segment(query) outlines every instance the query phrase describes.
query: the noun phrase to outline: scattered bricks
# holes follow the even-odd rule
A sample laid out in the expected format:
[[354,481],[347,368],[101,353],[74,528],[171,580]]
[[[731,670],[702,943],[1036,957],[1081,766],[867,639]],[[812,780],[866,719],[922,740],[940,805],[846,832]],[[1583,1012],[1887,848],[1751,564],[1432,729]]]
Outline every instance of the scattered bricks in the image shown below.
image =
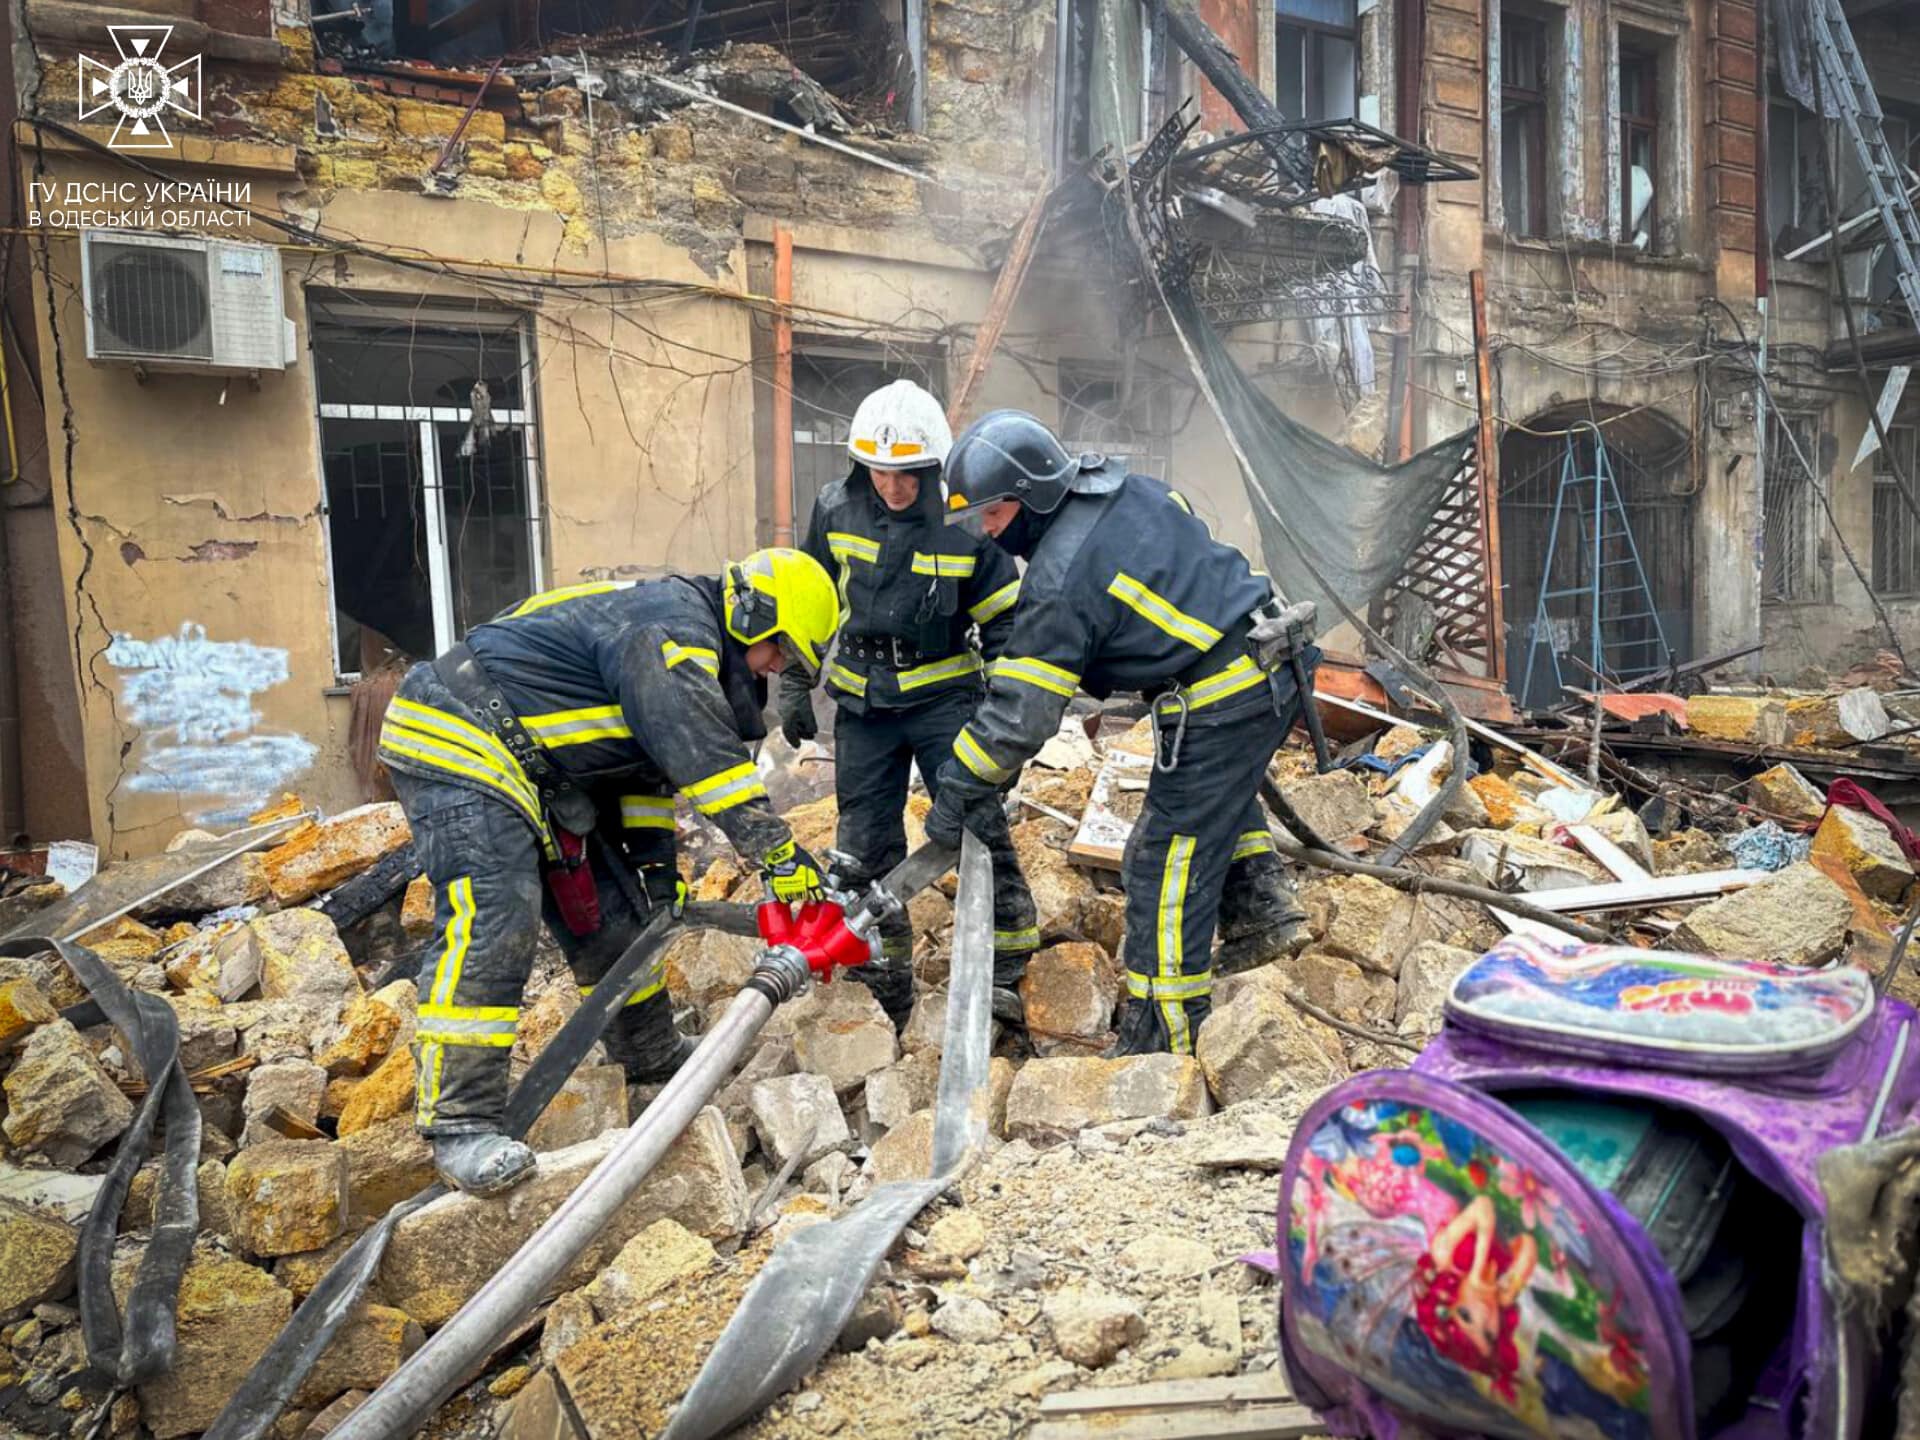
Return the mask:
[[397,980],[373,994],[356,997],[350,1003],[334,1039],[314,1056],[314,1061],[332,1077],[366,1074],[397,1047],[410,1043],[414,1031],[418,990],[413,980]]
[[[157,1440],[193,1434],[207,1430],[250,1370],[291,1317],[292,1295],[268,1273],[211,1247],[196,1247],[182,1279],[176,1311],[177,1348],[171,1369],[138,1388],[141,1421]],[[119,1303],[124,1307],[131,1290],[141,1249],[123,1249],[114,1257],[113,1286]]]
[[295,1394],[291,1404],[301,1408],[318,1408],[348,1390],[372,1391],[385,1381],[425,1342],[423,1327],[402,1311],[378,1304],[366,1304],[344,1324]]
[[78,1246],[78,1231],[53,1215],[0,1200],[0,1324],[17,1320],[39,1304],[63,1298],[72,1289],[74,1261]]
[[415,1127],[411,1116],[399,1116],[375,1123],[343,1137],[337,1144],[347,1164],[348,1212],[354,1223],[377,1219],[436,1180],[430,1144]]
[[630,1123],[626,1074],[620,1065],[585,1066],[573,1073],[527,1132],[526,1143],[539,1152],[561,1150],[596,1137],[611,1129],[623,1129]]
[[1341,1020],[1375,1026],[1391,1022],[1399,990],[1393,978],[1365,970],[1349,959],[1311,948],[1297,957],[1292,966],[1292,975],[1303,997]]
[[[381,1293],[430,1329],[444,1323],[534,1232],[619,1141],[619,1135],[605,1135],[596,1140],[542,1156],[538,1172],[506,1195],[489,1198],[450,1193],[399,1222],[380,1271]],[[658,1219],[670,1218],[713,1241],[735,1238],[744,1230],[749,1195],[719,1111],[704,1109],[559,1282],[559,1289],[578,1287],[603,1268],[628,1240]]]
[[1282,782],[1280,788],[1286,799],[1315,833],[1331,845],[1359,837],[1374,824],[1373,802],[1363,781],[1352,771],[1335,771]]
[[602,1322],[627,1314],[680,1277],[702,1272],[714,1264],[718,1257],[712,1244],[671,1219],[662,1219],[644,1228],[624,1245],[611,1263],[582,1292]]
[[1473,951],[1433,942],[1425,942],[1411,950],[1402,965],[1393,1024],[1400,1035],[1410,1041],[1423,1044],[1439,1032],[1446,1000],[1458,975],[1478,957]]
[[404,893],[400,917],[403,932],[410,941],[424,941],[434,930],[436,899],[432,883],[424,873],[411,880]]
[[326,1072],[309,1061],[291,1059],[258,1066],[248,1074],[243,1110],[245,1125],[241,1138],[242,1146],[248,1146],[280,1137],[280,1132],[267,1122],[276,1109],[283,1110],[292,1118],[310,1125],[316,1124],[327,1083]]
[[264,1000],[294,999],[329,1017],[339,1015],[351,1001],[362,994],[362,986],[331,919],[313,910],[291,909],[250,921],[246,928],[261,955],[260,988]]
[[1771,817],[1787,822],[1819,822],[1826,810],[1825,797],[1791,764],[1781,763],[1748,780],[1747,789],[1750,800]]
[[1404,951],[1432,935],[1432,919],[1418,897],[1401,893],[1368,876],[1336,876],[1314,881],[1303,889],[1300,902],[1308,917],[1307,928],[1322,951],[1347,958],[1375,972],[1394,977]]
[[1892,726],[1880,696],[1870,688],[1860,687],[1837,694],[1789,699],[1785,705],[1789,743],[1797,746],[1828,748],[1881,739]]
[[59,1167],[76,1168],[126,1129],[135,1110],[70,1023],[56,1019],[35,1029],[3,1083],[8,1112],[0,1126],[15,1149],[41,1155]]
[[23,978],[0,983],[0,1049],[9,1048],[22,1041],[38,1026],[50,1023],[58,1018],[58,1011],[32,980]]
[[1010,1136],[1046,1145],[1069,1139],[1083,1129],[1116,1121],[1163,1116],[1189,1120],[1209,1112],[1207,1087],[1199,1063],[1193,1057],[1157,1054],[1116,1059],[1060,1058],[1032,1060],[1017,1073],[1008,1097],[1006,1127]]
[[800,1073],[759,1081],[752,1088],[748,1099],[754,1128],[762,1147],[776,1164],[784,1164],[798,1152],[801,1165],[809,1164],[832,1151],[852,1148],[853,1140],[829,1079],[820,1074]]
[[937,1051],[909,1052],[895,1064],[868,1076],[865,1088],[865,1116],[878,1133],[884,1133],[903,1122],[915,1112],[933,1106],[937,1093],[939,1074],[939,1055]]
[[1843,864],[1867,895],[1897,904],[1915,879],[1915,871],[1886,827],[1867,812],[1837,805],[1828,811],[1815,833],[1811,849],[1813,856],[1829,856]]
[[1774,746],[1788,743],[1789,729],[1786,707],[1777,700],[1764,696],[1702,694],[1687,698],[1686,704],[1688,727],[1695,736],[1702,738]]
[[1119,965],[1096,944],[1081,942],[1052,946],[1033,955],[1019,987],[1029,1033],[1038,1055],[1085,1054],[1104,1049],[1110,1038],[1111,1017],[1123,983]]
[[1096,892],[1090,876],[1070,862],[1064,850],[1072,836],[1065,826],[1045,817],[1015,825],[1010,833],[1017,857],[1032,892],[1041,933],[1056,933],[1063,930],[1080,931],[1085,908]]
[[1801,863],[1789,867],[1752,886],[1730,894],[1692,911],[1674,933],[1674,949],[1803,966],[1818,965],[1839,953],[1845,943],[1853,906],[1844,889],[1811,864]]
[[753,939],[712,930],[699,930],[678,935],[668,946],[662,961],[670,993],[678,1003],[693,1005],[703,1017],[710,1020],[726,1008],[751,976],[759,948]]
[[364,805],[323,821],[304,824],[283,844],[264,853],[265,870],[273,896],[283,907],[295,906],[343,882],[407,843],[411,837],[401,806],[395,801]]
[[260,948],[242,922],[231,921],[197,933],[169,951],[162,959],[168,983],[177,991],[202,993],[224,1003],[237,1002],[254,990],[260,981],[262,956]]
[[856,1090],[870,1073],[893,1064],[899,1053],[894,1028],[868,986],[848,978],[818,987],[784,1007],[789,1021],[798,1068],[828,1077],[837,1092],[844,1095]]
[[331,1142],[319,1140],[270,1140],[245,1148],[227,1168],[227,1191],[236,1239],[244,1250],[259,1256],[280,1256],[318,1249],[336,1238],[343,1230],[348,1204],[348,1167],[344,1153]]
[[390,1054],[385,1061],[353,1090],[342,1107],[336,1132],[343,1138],[376,1123],[411,1112],[415,1096],[414,1057],[409,1049],[399,1049]]
[[1055,1348],[1064,1359],[1090,1369],[1101,1368],[1115,1359],[1121,1351],[1140,1343],[1146,1336],[1146,1322],[1138,1309],[1128,1300],[1090,1286],[1068,1286],[1045,1298],[1042,1308],[1052,1333]]
[[1227,1004],[1216,1008],[1200,1029],[1196,1052],[1208,1088],[1221,1106],[1252,1100],[1315,1095],[1346,1077],[1346,1065],[1329,1051],[1329,1030],[1299,1013],[1277,985],[1246,986]]
[[927,1109],[916,1113],[890,1131],[873,1145],[861,1172],[878,1184],[902,1180],[926,1179],[931,1175],[934,1111]]
[[86,933],[78,943],[94,952],[102,961],[119,970],[126,971],[154,958],[164,946],[161,934],[129,916],[124,916]]

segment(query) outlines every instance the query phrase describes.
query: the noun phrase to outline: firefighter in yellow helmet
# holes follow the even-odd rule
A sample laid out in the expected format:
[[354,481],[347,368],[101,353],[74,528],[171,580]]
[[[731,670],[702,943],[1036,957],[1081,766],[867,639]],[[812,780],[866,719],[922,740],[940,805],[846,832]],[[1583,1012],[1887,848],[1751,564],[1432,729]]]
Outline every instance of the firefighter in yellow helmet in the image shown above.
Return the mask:
[[[673,796],[680,794],[721,829],[742,856],[762,868],[774,896],[795,899],[821,886],[821,870],[772,810],[746,743],[762,738],[767,676],[789,670],[816,674],[840,620],[836,587],[818,563],[798,550],[766,548],[727,568],[724,575],[576,585],[535,595],[474,630],[449,652],[408,672],[388,712],[379,743],[436,897],[435,929],[419,975],[416,1118],[445,1182],[483,1195],[505,1190],[532,1171],[533,1152],[502,1132],[510,1052],[542,918],[586,990],[605,974],[656,909],[678,903]],[[644,977],[605,1038],[634,1083],[656,1083],[672,1075],[694,1046],[675,1032],[662,974]]]

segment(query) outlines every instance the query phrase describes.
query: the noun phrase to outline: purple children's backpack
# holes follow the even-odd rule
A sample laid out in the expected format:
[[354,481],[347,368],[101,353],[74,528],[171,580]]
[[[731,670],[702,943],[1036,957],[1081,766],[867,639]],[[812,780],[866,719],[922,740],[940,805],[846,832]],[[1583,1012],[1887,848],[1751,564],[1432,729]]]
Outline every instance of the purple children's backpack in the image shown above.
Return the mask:
[[1826,1203],[1815,1167],[1822,1154],[1904,1129],[1920,1096],[1914,1012],[1852,966],[1813,971],[1611,946],[1561,947],[1517,936],[1476,961],[1454,983],[1442,1032],[1408,1070],[1361,1073],[1322,1096],[1295,1131],[1280,1193],[1281,1353],[1297,1393],[1340,1436],[1574,1437],[1578,1440],[1777,1440],[1804,1436],[1856,1440],[1876,1406],[1875,1344],[1863,1306],[1840,1296],[1825,1245]]

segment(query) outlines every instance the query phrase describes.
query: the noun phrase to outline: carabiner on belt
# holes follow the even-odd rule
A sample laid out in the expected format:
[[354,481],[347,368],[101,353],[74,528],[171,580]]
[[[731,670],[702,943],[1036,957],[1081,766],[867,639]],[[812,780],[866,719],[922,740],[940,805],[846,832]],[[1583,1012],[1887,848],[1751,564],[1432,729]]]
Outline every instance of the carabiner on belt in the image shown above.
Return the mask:
[[[1178,769],[1190,712],[1190,704],[1185,688],[1176,683],[1172,688],[1154,700],[1149,710],[1150,726],[1154,741],[1154,765],[1157,770],[1168,774]],[[1161,704],[1169,702],[1178,707],[1170,751],[1163,743]]]

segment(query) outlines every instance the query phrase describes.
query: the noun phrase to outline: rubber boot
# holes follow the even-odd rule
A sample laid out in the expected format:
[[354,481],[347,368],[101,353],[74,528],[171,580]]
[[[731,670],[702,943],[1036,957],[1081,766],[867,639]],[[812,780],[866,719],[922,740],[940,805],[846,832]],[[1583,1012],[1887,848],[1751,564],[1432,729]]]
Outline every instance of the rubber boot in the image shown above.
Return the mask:
[[526,1145],[494,1130],[432,1136],[432,1150],[436,1172],[443,1182],[462,1191],[479,1196],[492,1196],[508,1191],[530,1176],[538,1165],[535,1153]]
[[668,1080],[699,1047],[696,1038],[680,1035],[673,1025],[670,996],[663,990],[642,1001],[625,1007],[615,1018],[606,1035],[609,1055],[624,1068],[629,1084],[656,1085]]
[[[1157,1005],[1146,999],[1130,996],[1123,1010],[1115,1041],[1102,1055],[1108,1059],[1169,1052],[1173,1049],[1166,1027],[1166,1022]],[[1201,1027],[1211,1010],[1211,1002],[1207,998],[1183,1001],[1187,1032],[1191,1040],[1197,1040]]]
[[1007,1024],[1023,1027],[1025,1023],[1024,1006],[1019,990],[1032,951],[1022,951],[1011,953],[996,953],[993,966],[991,997],[991,1010],[994,1018]]
[[1291,949],[1305,917],[1276,857],[1260,854],[1230,869],[1221,902],[1217,933],[1220,944],[1213,965],[1216,974],[1234,974],[1280,958]]

